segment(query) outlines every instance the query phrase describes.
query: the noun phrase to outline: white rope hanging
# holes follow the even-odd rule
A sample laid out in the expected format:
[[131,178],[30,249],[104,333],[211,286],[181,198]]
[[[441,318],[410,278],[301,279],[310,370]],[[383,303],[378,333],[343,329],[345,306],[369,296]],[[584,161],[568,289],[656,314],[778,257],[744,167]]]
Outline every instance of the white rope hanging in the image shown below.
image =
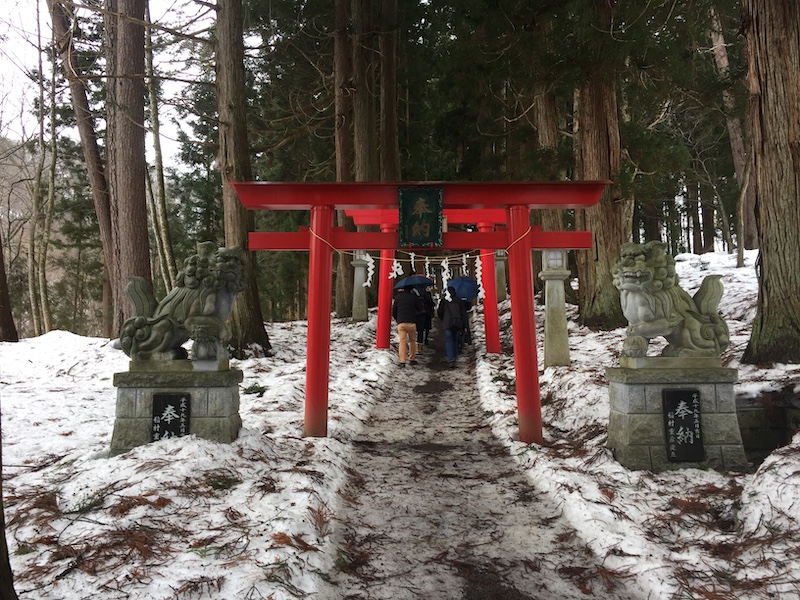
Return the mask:
[[375,261],[373,257],[369,253],[365,253],[365,259],[367,263],[367,280],[361,285],[364,287],[370,287],[372,283],[372,279],[374,275],[375,271]]
[[449,301],[453,300],[452,299],[448,289],[448,283],[452,276],[450,271],[449,262],[447,256],[441,261],[442,273],[442,281],[443,291],[445,298]]
[[389,274],[389,279],[395,279],[404,273],[403,268],[400,262],[394,258],[392,268]]
[[485,296],[484,288],[482,278],[482,261],[479,253],[479,255],[475,260],[475,270],[476,278],[478,282],[478,299],[483,300]]

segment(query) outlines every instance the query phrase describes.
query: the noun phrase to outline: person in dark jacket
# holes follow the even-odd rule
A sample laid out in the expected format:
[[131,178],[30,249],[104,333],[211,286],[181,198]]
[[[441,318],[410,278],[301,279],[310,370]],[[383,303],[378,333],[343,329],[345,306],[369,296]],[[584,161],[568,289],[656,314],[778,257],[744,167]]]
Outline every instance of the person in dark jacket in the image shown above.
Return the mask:
[[432,327],[432,318],[435,311],[435,305],[430,291],[426,288],[415,288],[414,292],[418,294],[423,303],[424,311],[417,315],[417,332],[416,336],[417,348],[417,352],[422,351],[423,344],[427,345],[429,333]]
[[441,320],[445,335],[445,346],[449,367],[454,369],[459,348],[459,339],[464,326],[467,320],[466,310],[462,302],[458,297],[453,287],[447,287],[448,294],[444,294],[437,309],[437,314]]
[[392,311],[392,315],[396,322],[399,339],[399,361],[401,367],[405,367],[407,356],[409,364],[417,364],[416,357],[417,348],[416,343],[416,324],[417,314],[424,311],[423,303],[419,296],[414,294],[411,287],[400,289],[394,300]]

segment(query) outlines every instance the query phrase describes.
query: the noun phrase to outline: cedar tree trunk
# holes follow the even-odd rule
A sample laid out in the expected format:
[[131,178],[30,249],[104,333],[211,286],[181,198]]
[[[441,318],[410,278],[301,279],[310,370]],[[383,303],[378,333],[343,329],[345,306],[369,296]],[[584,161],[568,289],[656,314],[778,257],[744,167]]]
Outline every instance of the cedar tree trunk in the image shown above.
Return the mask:
[[124,288],[133,276],[141,276],[152,286],[145,181],[146,174],[144,112],[146,91],[144,81],[145,63],[144,40],[144,21],[146,0],[108,0],[108,11],[106,18],[109,39],[107,123],[107,173],[111,203],[111,223],[116,236],[113,247],[116,272],[112,274],[112,292],[114,300],[114,319],[113,330],[117,332],[126,318],[130,316],[131,310]]
[[800,3],[787,0],[743,0],[742,11],[748,54],[748,72],[750,92],[750,122],[753,138],[752,175],[757,195],[756,211],[759,236],[760,259],[759,270],[759,293],[753,330],[742,360],[751,363],[800,363],[800,247],[800,119]]
[[254,229],[254,215],[243,207],[235,191],[228,183],[232,181],[252,181],[246,120],[245,101],[246,97],[243,36],[243,12],[241,0],[220,0],[217,4],[216,83],[219,118],[219,167],[222,175],[225,240],[226,246],[244,248],[247,265],[247,288],[238,295],[231,319],[232,345],[236,356],[242,358],[246,348],[256,351],[260,350],[268,354],[272,348],[265,328],[258,295],[256,261],[254,252],[247,250],[248,233]]

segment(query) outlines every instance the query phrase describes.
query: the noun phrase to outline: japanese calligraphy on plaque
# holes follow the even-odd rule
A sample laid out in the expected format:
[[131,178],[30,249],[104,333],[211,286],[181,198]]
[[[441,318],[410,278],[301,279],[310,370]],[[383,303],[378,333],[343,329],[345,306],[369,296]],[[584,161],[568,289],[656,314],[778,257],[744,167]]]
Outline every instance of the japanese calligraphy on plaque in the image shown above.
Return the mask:
[[662,396],[667,457],[670,462],[696,462],[703,461],[705,457],[702,436],[700,408],[700,394],[698,390],[662,390]]
[[189,434],[190,414],[190,408],[191,398],[189,394],[177,394],[159,393],[153,395],[153,407],[151,429],[151,441],[166,439],[185,436]]
[[399,199],[399,247],[441,247],[443,243],[442,233],[443,191],[441,187],[402,187],[398,189]]

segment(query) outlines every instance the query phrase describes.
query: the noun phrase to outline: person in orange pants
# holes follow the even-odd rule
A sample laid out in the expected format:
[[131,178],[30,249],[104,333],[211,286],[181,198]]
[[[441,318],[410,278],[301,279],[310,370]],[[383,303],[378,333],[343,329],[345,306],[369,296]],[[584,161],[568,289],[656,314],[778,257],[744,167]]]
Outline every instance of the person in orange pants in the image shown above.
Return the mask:
[[399,362],[401,367],[405,367],[407,357],[409,364],[417,364],[416,357],[417,348],[416,341],[417,327],[416,322],[417,314],[424,311],[424,306],[419,296],[413,293],[412,287],[400,288],[394,300],[392,308],[392,315],[396,322],[399,339]]

